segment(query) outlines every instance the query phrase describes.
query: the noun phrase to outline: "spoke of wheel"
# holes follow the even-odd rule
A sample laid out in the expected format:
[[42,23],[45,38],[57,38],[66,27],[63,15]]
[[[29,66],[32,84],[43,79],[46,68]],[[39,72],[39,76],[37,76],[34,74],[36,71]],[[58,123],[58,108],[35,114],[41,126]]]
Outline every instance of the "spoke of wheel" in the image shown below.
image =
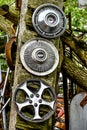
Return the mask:
[[48,102],[44,100],[42,100],[42,105],[48,106],[53,110],[55,102],[56,101]]
[[31,94],[33,94],[27,87],[27,82],[23,83],[25,84],[21,84],[23,85],[19,88],[22,90],[25,92],[26,92],[26,94],[30,97]]
[[29,100],[24,101],[26,102],[20,103],[16,103],[17,106],[18,108],[20,112],[22,108],[30,105]]
[[38,93],[40,97],[41,97],[45,89],[49,88],[49,86],[44,85],[41,81],[41,86],[37,93],[37,95]]
[[39,114],[39,106],[35,107],[34,108],[35,114],[33,118],[33,120],[40,119],[42,119],[40,115]]

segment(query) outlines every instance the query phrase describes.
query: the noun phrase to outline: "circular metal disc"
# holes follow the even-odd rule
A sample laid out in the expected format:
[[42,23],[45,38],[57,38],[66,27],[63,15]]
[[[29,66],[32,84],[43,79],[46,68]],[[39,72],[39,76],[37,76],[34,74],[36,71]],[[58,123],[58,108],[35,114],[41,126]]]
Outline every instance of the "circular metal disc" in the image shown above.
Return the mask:
[[55,38],[63,34],[65,30],[66,26],[66,18],[64,12],[57,6],[53,4],[44,4],[42,5],[41,5],[37,8],[36,9],[33,14],[32,19],[32,23],[37,33],[41,35],[42,37],[49,38]]
[[15,107],[20,117],[22,117],[24,120],[32,122],[36,122],[37,123],[42,122],[48,119],[54,114],[56,107],[56,95],[53,88],[46,83],[46,82],[40,80],[34,79],[30,79],[32,80],[25,81],[20,84],[16,89],[14,94],[14,98],[13,99]]
[[58,51],[54,45],[50,42],[47,40],[39,38],[35,39],[33,39],[26,42],[22,47],[20,53],[20,58],[22,63],[26,70],[35,75],[42,76],[48,75],[49,74],[53,72],[56,68],[59,62],[59,56]]

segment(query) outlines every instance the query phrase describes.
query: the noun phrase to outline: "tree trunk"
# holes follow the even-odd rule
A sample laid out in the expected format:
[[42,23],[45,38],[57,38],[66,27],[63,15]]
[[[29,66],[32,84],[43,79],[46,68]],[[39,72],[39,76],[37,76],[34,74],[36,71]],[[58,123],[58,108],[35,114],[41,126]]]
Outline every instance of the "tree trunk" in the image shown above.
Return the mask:
[[[14,36],[13,29],[12,31],[11,25],[14,23],[12,23],[6,19],[2,16],[0,16],[0,30],[2,30],[3,31],[11,37]],[[4,45],[4,47],[5,47],[5,46]]]
[[[60,68],[59,67],[57,71],[57,69],[52,73],[47,76],[40,77],[36,76],[33,75],[27,72],[23,67],[20,61],[20,56],[19,58],[20,52],[20,48],[21,48],[23,43],[33,38],[40,37],[33,29],[32,26],[31,22],[32,18],[33,10],[41,4],[48,3],[52,3],[62,7],[63,5],[63,4],[62,0],[58,1],[54,0],[33,0],[35,1],[29,0],[22,0],[21,10],[20,17],[19,27],[18,40],[17,48],[16,63],[15,68],[14,81],[14,85],[12,93],[11,111],[10,115],[10,119],[9,130],[20,130],[18,129],[27,130],[35,130],[33,129],[42,130],[53,130],[53,125],[54,125],[53,121],[53,117],[52,117],[46,121],[38,124],[36,123],[34,123],[28,122],[24,120],[18,116],[14,107],[13,101],[13,97],[15,90],[20,83],[25,80],[28,80],[32,78],[34,79],[37,78],[41,79],[45,81],[51,86],[55,89],[57,84],[57,74],[59,69],[60,71]],[[52,40],[52,41],[58,50],[59,46],[59,38],[57,39]],[[30,21],[26,20],[27,15],[30,15],[29,20]],[[32,27],[32,30],[29,29],[31,29]]]
[[83,69],[85,68],[82,69],[82,67],[77,66],[73,60],[72,62],[69,58],[65,57],[63,63],[63,65],[62,66],[65,71],[65,72],[70,79],[80,87],[83,89],[87,91],[87,70]]
[[81,41],[80,39],[80,41],[75,38],[73,37],[75,36],[70,35],[69,32],[66,31],[64,34],[65,35],[62,35],[61,39],[65,45],[69,46],[72,50],[73,51],[74,51],[76,55],[77,55],[84,65],[86,68],[87,66],[87,44],[86,43]]

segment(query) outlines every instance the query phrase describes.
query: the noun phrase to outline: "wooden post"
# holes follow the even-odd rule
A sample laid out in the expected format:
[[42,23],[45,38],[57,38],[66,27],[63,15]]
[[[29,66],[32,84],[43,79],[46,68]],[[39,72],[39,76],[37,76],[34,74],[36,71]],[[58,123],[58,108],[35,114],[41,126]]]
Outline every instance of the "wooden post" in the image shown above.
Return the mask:
[[[52,3],[54,4],[62,7],[63,5],[63,4],[62,0],[57,1],[55,0],[33,0],[35,1],[29,0],[22,0],[21,7],[20,20],[19,24],[19,28],[17,42],[17,50],[16,61],[14,77],[14,83],[13,88],[12,95],[11,110],[10,115],[9,130],[20,130],[18,129],[27,130],[49,130],[53,130],[53,125],[52,121],[53,121],[52,117],[48,120],[44,122],[38,124],[36,123],[27,122],[25,121],[17,115],[16,111],[14,107],[13,98],[14,92],[18,85],[19,84],[23,81],[26,80],[33,78],[37,78],[42,79],[52,86],[55,89],[57,82],[57,75],[58,71],[57,69],[52,73],[47,76],[40,77],[36,76],[33,75],[26,71],[23,67],[21,63],[19,54],[20,52],[20,48],[21,48],[23,43],[32,38],[40,37],[35,31],[32,27],[32,18],[33,10],[34,10],[40,5],[46,3]],[[59,38],[56,38],[56,39],[49,40],[52,41],[58,50],[59,44]],[[29,15],[29,16],[26,20],[27,15]],[[32,28],[32,32],[31,30]]]
[[20,9],[21,5],[21,0],[16,0],[16,8],[19,9]]

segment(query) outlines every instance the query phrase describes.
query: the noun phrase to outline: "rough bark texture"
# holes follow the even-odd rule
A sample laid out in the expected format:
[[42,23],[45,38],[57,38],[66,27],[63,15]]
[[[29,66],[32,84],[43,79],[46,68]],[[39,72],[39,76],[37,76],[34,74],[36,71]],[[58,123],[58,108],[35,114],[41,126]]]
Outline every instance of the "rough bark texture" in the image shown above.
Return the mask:
[[[32,15],[35,9],[40,5],[46,3],[52,3],[57,5],[61,7],[63,6],[63,4],[62,0],[56,1],[58,0],[33,0],[35,1],[29,0],[22,0],[22,3],[20,16],[19,15],[19,12],[15,13],[16,11],[9,10],[8,14],[6,11],[5,14],[2,16],[0,16],[0,29],[2,30],[11,37],[14,36],[14,33],[11,27],[13,23],[14,24],[18,25],[16,24],[19,22],[19,31],[17,39],[17,49],[16,60],[14,78],[14,86],[12,91],[12,95],[11,110],[10,117],[9,130],[32,130],[52,130],[53,125],[53,119],[52,117],[48,120],[42,123],[37,124],[29,122],[24,121],[23,119],[18,116],[14,106],[13,99],[14,92],[18,85],[19,84],[25,80],[27,80],[33,78],[37,78],[42,79],[48,83],[48,84],[54,88],[57,93],[58,89],[57,91],[58,87],[57,88],[58,81],[58,74],[61,70],[61,65],[62,67],[69,78],[73,80],[77,85],[87,91],[87,70],[85,70],[81,68],[68,58],[63,56],[63,47],[61,42],[59,38],[49,40],[55,45],[59,52],[60,57],[59,60],[60,60],[59,64],[57,68],[53,73],[48,75],[48,76],[41,77],[35,76],[27,72],[23,67],[20,60],[19,54],[22,46],[26,41],[31,39],[33,38],[40,37],[35,31],[33,27],[32,26]],[[70,47],[75,53],[86,67],[87,67],[87,46],[84,42],[80,41],[79,41],[68,32],[65,32],[64,35],[61,36],[61,38],[64,44]],[[5,48],[5,42],[0,43],[1,47],[0,48],[0,52],[3,52]],[[20,19],[19,21],[19,17],[21,18]],[[63,65],[62,63],[63,61]]]
[[2,30],[3,31],[11,37],[14,36],[13,29],[12,31],[11,25],[14,23],[12,23],[6,19],[2,16],[0,16],[0,30]]
[[15,25],[16,27],[19,22],[19,18],[20,14],[19,16],[19,11],[14,8],[9,8],[8,12],[3,13],[4,11],[1,7],[0,10],[0,30],[2,30],[3,31],[11,37],[14,36],[14,32],[12,26]]
[[[46,3],[51,3],[55,4],[59,6],[62,6],[62,0],[58,1],[54,0],[41,0],[43,1],[37,0],[33,0],[35,1],[29,0],[29,1],[22,0],[21,10],[19,26],[18,41],[17,51],[16,60],[15,71],[14,80],[14,84],[12,97],[11,110],[10,119],[9,130],[14,130],[18,129],[19,130],[19,129],[26,130],[35,130],[33,129],[42,130],[49,130],[47,129],[52,130],[53,128],[53,119],[52,117],[48,120],[44,122],[38,124],[24,121],[23,119],[18,116],[17,115],[17,114],[14,108],[13,99],[14,92],[18,85],[19,84],[25,80],[27,80],[32,78],[36,79],[35,78],[43,79],[45,81],[51,86],[55,89],[57,82],[57,75],[58,71],[57,69],[52,73],[47,76],[40,77],[36,76],[33,75],[27,72],[23,67],[20,61],[20,59],[19,55],[21,46],[28,40],[32,38],[40,37],[37,33],[36,34],[34,30],[30,31],[32,30],[28,29],[32,27],[31,20],[34,9],[41,4]],[[51,40],[58,49],[59,47],[59,38],[57,39]],[[29,20],[26,21],[26,18],[29,14]],[[28,6],[27,7],[27,3],[28,1]]]
[[76,54],[83,63],[86,68],[87,66],[87,44],[83,42],[78,40],[71,35],[70,36],[69,32],[65,32],[63,36],[61,38],[64,44],[65,44],[71,48]]
[[9,20],[15,24],[17,24],[19,20],[19,11],[15,9],[17,8],[12,7],[9,7],[8,5],[4,5],[0,7],[0,15],[4,16],[5,18]]
[[76,62],[74,62],[68,58],[66,57],[65,56],[63,63],[63,65],[62,66],[65,72],[70,79],[72,79],[73,83],[74,82],[80,87],[87,91],[87,70],[83,69],[85,68],[82,69],[82,67],[78,67],[75,63]]

